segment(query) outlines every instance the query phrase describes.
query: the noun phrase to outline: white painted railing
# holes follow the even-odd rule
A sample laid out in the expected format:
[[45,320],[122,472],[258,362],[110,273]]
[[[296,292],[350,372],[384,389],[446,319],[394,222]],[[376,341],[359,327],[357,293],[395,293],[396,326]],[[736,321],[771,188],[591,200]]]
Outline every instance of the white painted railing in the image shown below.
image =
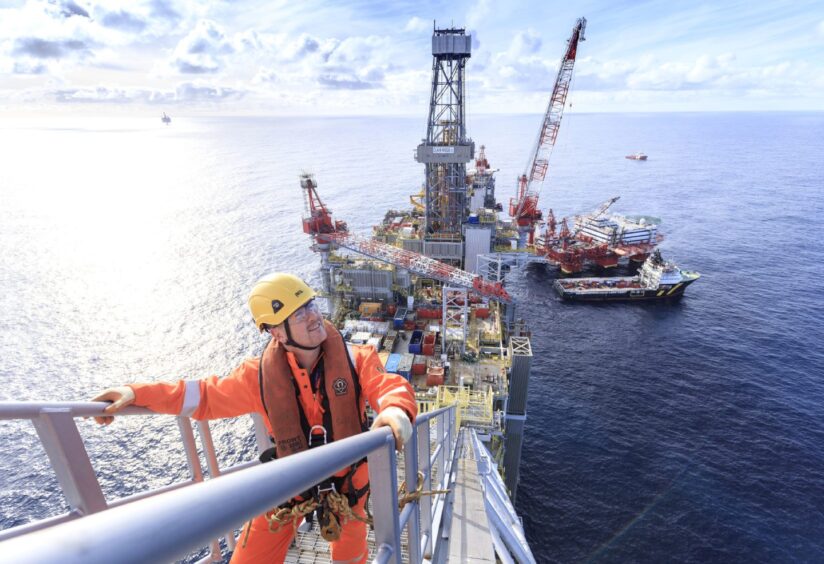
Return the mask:
[[[41,562],[83,563],[171,561],[209,544],[211,551],[201,562],[220,558],[219,537],[225,536],[229,551],[235,547],[234,531],[241,523],[282,503],[364,456],[368,457],[376,547],[375,562],[401,563],[401,531],[407,527],[409,562],[419,564],[431,557],[437,548],[446,495],[425,496],[398,511],[398,480],[394,438],[386,427],[262,465],[255,461],[220,470],[207,422],[197,422],[203,451],[211,479],[204,481],[190,418],[177,417],[192,479],[110,502],[106,501],[73,418],[99,415],[107,404],[100,402],[0,402],[0,420],[32,420],[71,510],[59,516],[0,531],[0,558],[16,563]],[[423,490],[448,488],[457,438],[455,406],[420,415],[413,426],[413,435],[404,448],[404,471],[412,491],[419,471],[424,477]],[[259,449],[268,448],[270,444],[260,418],[254,418]],[[142,408],[126,408],[121,415],[143,415],[152,413]],[[218,507],[220,511],[202,511],[203,507]],[[437,468],[437,482],[433,482],[433,468]]]

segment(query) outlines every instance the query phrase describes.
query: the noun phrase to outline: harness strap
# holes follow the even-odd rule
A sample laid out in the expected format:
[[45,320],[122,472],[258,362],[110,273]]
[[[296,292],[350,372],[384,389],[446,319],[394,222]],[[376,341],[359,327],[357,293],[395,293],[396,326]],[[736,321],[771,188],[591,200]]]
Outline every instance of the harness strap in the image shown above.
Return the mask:
[[347,488],[346,494],[350,507],[354,507],[362,497],[370,491],[370,485],[368,481],[363,487],[359,489],[355,488],[353,481],[353,477],[359,467],[366,462],[366,458],[364,458],[352,465],[352,466],[346,476]]
[[307,500],[312,499],[316,501],[320,501],[320,492],[332,489],[337,492],[345,495],[350,507],[354,507],[362,497],[370,491],[370,487],[368,481],[361,489],[355,488],[353,481],[353,476],[360,467],[367,462],[365,457],[354,464],[350,466],[349,470],[346,475],[341,477],[331,476],[313,486],[300,494],[278,506],[278,509],[291,509],[297,505]]
[[[365,457],[349,467],[348,473],[341,477],[330,477],[281,505],[279,509],[290,509],[311,498],[316,498],[318,490],[328,488],[332,486],[339,492],[346,496],[350,506],[354,506],[365,495],[370,491],[368,482],[362,489],[355,488],[353,481],[354,474],[360,466],[366,462]],[[361,421],[361,430],[365,432],[369,429],[364,410],[360,410],[362,393],[358,373],[356,369],[353,352],[350,343],[345,343],[346,355],[354,385],[355,399]],[[258,381],[261,400],[268,418],[269,408],[265,401],[263,382],[263,356],[271,342],[271,339],[265,346],[260,358],[258,374]],[[259,459],[261,463],[268,462],[277,458],[277,449],[273,446],[260,454]],[[299,409],[301,424],[307,437],[312,432],[303,409]],[[331,434],[331,421],[329,417],[328,401],[324,401],[324,426]],[[321,442],[308,444],[310,449],[325,444]],[[295,389],[296,399],[299,403],[299,390]],[[274,437],[270,437],[274,445]]]
[[356,369],[351,343],[345,343],[346,353],[347,351],[347,357],[355,386],[355,397],[361,419],[361,428],[362,432],[369,430],[368,423],[366,419],[365,409],[361,409],[361,392],[362,392],[359,379],[359,375]]

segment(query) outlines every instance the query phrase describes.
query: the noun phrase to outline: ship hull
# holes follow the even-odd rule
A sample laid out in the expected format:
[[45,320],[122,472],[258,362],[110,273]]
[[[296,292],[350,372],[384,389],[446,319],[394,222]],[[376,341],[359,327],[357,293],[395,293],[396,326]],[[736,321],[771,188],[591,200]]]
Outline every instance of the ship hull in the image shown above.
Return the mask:
[[560,280],[556,280],[554,286],[560,297],[566,301],[604,302],[609,301],[631,301],[674,300],[682,297],[686,289],[695,280],[687,280],[671,286],[663,286],[656,289],[642,288],[616,288],[591,290],[587,289],[568,289],[563,287]]

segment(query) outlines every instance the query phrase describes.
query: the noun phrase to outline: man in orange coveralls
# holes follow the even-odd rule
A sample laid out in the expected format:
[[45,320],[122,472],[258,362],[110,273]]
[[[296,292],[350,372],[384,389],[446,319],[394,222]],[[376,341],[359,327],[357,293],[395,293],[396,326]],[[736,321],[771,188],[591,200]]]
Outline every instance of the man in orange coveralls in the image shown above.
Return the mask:
[[[131,384],[106,390],[92,400],[113,402],[96,421],[104,425],[112,422],[112,415],[129,405],[145,406],[155,412],[188,416],[198,419],[228,418],[255,412],[261,413],[275,444],[275,457],[287,456],[324,443],[354,435],[367,430],[365,407],[366,400],[378,413],[372,427],[389,426],[393,432],[398,450],[411,435],[411,422],[418,415],[414,392],[408,382],[400,376],[386,372],[373,347],[352,345],[348,347],[332,324],[324,320],[314,300],[316,292],[294,275],[277,273],[260,280],[250,293],[249,306],[257,327],[272,336],[260,358],[247,359],[226,378],[214,376],[201,380]],[[282,562],[294,535],[294,527],[289,521],[272,534],[265,516],[261,514],[244,527],[231,563]],[[367,559],[366,525],[362,520],[341,520],[340,538],[330,543],[333,563],[360,564]],[[354,514],[364,517],[369,470],[364,462],[338,472],[332,479],[337,491],[346,495]]]

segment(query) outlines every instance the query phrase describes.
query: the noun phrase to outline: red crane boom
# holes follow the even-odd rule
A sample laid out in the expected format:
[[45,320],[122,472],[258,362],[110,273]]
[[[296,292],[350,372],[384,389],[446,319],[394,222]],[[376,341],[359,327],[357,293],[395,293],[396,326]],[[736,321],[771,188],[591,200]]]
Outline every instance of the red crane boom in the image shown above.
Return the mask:
[[[532,227],[535,222],[541,219],[541,213],[538,209],[538,197],[549,168],[549,159],[557,137],[570,85],[579,42],[585,40],[586,18],[580,18],[576,22],[564,53],[549,102],[535,146],[530,164],[525,172],[518,180],[517,197],[510,200],[510,215],[520,227]],[[530,233],[531,240],[534,228]]]

